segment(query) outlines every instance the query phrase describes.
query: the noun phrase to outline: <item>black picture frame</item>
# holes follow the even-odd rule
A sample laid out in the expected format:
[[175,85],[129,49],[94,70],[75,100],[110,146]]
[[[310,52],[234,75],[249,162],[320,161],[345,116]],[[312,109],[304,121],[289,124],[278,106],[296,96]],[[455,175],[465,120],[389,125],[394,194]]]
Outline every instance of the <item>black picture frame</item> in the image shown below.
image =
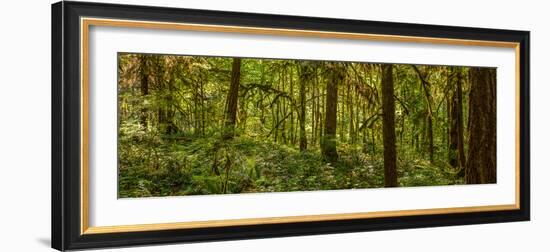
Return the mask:
[[[446,26],[306,17],[157,7],[75,2],[57,2],[52,5],[52,161],[52,206],[52,247],[59,250],[65,250],[164,243],[243,239],[383,230],[519,221],[526,221],[530,219],[530,143],[529,31],[521,31]],[[305,30],[442,38],[512,42],[519,43],[520,56],[519,121],[519,149],[520,195],[519,209],[510,210],[422,215],[340,220],[300,222],[220,227],[94,234],[81,234],[81,200],[80,185],[81,142],[80,77],[80,17],[94,17],[165,22],[174,22]]]

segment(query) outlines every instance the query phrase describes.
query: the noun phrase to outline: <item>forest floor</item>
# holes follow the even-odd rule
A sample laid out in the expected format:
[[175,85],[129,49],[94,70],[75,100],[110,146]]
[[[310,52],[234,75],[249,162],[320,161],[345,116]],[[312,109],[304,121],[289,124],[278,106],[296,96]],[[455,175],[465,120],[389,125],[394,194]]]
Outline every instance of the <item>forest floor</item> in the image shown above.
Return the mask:
[[[175,196],[234,193],[275,192],[371,188],[384,187],[383,149],[364,150],[361,145],[342,144],[338,146],[339,160],[334,163],[325,162],[317,146],[310,146],[306,151],[269,140],[259,140],[248,136],[236,137],[232,140],[222,141],[218,135],[196,137],[184,135],[173,135],[169,138],[151,134],[131,134],[119,136],[119,197]],[[399,187],[464,184],[463,179],[456,176],[456,170],[442,161],[436,161],[432,164],[424,159],[418,159],[419,154],[407,152],[398,148],[398,177]]]

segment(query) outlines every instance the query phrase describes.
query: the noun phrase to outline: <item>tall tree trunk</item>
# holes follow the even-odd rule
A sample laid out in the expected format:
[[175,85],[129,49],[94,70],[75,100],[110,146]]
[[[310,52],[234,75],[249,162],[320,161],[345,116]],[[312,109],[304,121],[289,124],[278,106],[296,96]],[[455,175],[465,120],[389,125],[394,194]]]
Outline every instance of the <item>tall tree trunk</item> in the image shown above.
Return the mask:
[[336,148],[337,140],[336,138],[337,122],[338,89],[339,84],[341,83],[344,77],[344,74],[339,63],[329,63],[328,66],[329,75],[329,79],[327,83],[326,92],[325,115],[325,128],[322,143],[322,151],[323,155],[327,161],[333,162],[338,159],[337,146]]
[[376,147],[375,130],[376,132],[375,127],[374,123],[371,127],[371,143],[372,141],[371,147],[371,151],[372,155],[373,159],[376,154]]
[[300,106],[299,121],[299,146],[301,151],[307,150],[307,143],[306,128],[305,130],[306,124],[306,87],[307,83],[311,80],[313,74],[311,66],[303,65],[306,63],[302,63],[301,67],[300,76],[299,99]]
[[314,83],[311,87],[311,101],[312,99],[311,112],[312,117],[311,120],[312,125],[311,138],[311,142],[314,146],[316,143],[317,122],[316,124],[317,117],[316,112],[317,102],[318,88],[317,83],[317,79],[316,74],[317,76],[317,72],[316,70],[313,74],[313,78],[315,78],[315,82]]
[[348,80],[348,88],[347,92],[348,98],[347,103],[348,101],[349,123],[349,130],[348,134],[349,134],[348,138],[350,143],[354,144],[355,142],[354,129],[354,116],[353,98],[353,94],[351,91],[351,84]]
[[496,183],[496,69],[484,68],[471,68],[470,71],[471,88],[469,100],[469,151],[465,171],[466,179],[466,183],[471,184]]
[[427,135],[428,133],[429,149],[429,159],[432,164],[434,161],[434,146],[433,127],[433,119],[431,113],[429,113],[427,120],[428,126],[428,130]]
[[397,181],[396,148],[395,141],[395,110],[394,93],[393,70],[393,66],[390,64],[384,64],[382,67],[382,89],[383,111],[383,133],[384,155],[384,179],[386,187],[394,187],[398,186]]
[[[294,114],[295,110],[291,104],[290,113],[290,141],[293,146],[296,144],[295,122],[294,118]],[[289,76],[290,82],[290,87],[289,94],[292,99],[294,99],[294,89],[293,74],[293,70],[294,69],[290,68],[290,78]],[[298,121],[300,116],[298,113]]]
[[[367,152],[368,154],[368,129],[365,124],[364,126],[363,124],[362,133],[362,152],[366,154]],[[361,107],[362,116],[361,121],[363,122],[367,119],[366,106],[366,102],[365,101],[361,101],[360,104],[362,104]]]
[[271,106],[272,116],[272,127],[273,127],[272,131],[274,132],[273,135],[273,142],[276,143],[277,143],[278,137],[278,130],[279,112],[279,108],[278,103],[276,103]]
[[[146,98],[149,94],[149,76],[147,55],[141,55],[139,56],[140,64],[140,87],[141,95],[145,101]],[[143,105],[141,106],[143,106],[141,110],[140,121],[142,126],[146,129],[147,127],[147,108]],[[145,105],[145,102],[141,103]]]
[[174,122],[174,100],[173,96],[174,88],[174,75],[170,73],[170,78],[168,82],[168,94],[166,99],[167,99],[166,118],[168,122],[168,126],[166,129],[166,134],[172,134],[176,132],[176,126]]
[[[278,99],[278,101],[281,105],[281,116],[282,120],[281,125],[281,138],[283,143],[285,144],[287,143],[286,120],[286,113],[287,115],[286,104],[287,100],[285,99],[281,101],[281,99]],[[285,90],[285,86],[287,74],[286,66],[283,70],[282,77],[282,88],[281,90],[284,94]]]
[[204,101],[205,96],[204,87],[204,81],[202,77],[200,79],[200,95],[201,113],[201,133],[203,137],[205,134],[205,125],[206,123],[205,112],[206,114]]
[[450,111],[449,115],[450,115],[449,154],[449,164],[454,167],[459,167],[460,173],[462,173],[465,165],[465,159],[463,139],[463,119],[462,112],[463,108],[462,103],[462,79],[461,75],[460,70],[456,70],[454,74],[456,77],[456,88],[453,94],[451,101]]
[[466,161],[465,153],[464,148],[464,132],[463,113],[463,109],[462,86],[462,73],[458,71],[457,76],[458,80],[457,81],[457,114],[458,120],[457,118],[458,138],[458,158],[459,162],[458,162],[460,169],[460,173],[463,174],[465,169]]
[[198,91],[196,85],[193,90],[193,108],[194,128],[194,133],[195,135],[199,135],[200,133],[200,117],[198,101],[198,95],[199,97]]
[[346,99],[343,87],[342,88],[341,94],[342,98],[342,102],[337,103],[337,108],[336,106],[337,114],[337,129],[339,125],[339,134],[337,134],[340,138],[340,142],[345,142],[344,125],[344,121],[343,121],[345,114],[345,103]]
[[[447,154],[448,158],[448,162],[450,166],[455,167],[457,166],[456,151],[457,145],[455,141],[457,133],[456,134],[456,129],[454,126],[454,118],[453,114],[454,108],[454,101],[455,95],[454,97],[454,93],[452,97],[448,97],[446,101],[446,108],[447,122],[446,126],[447,140],[448,153]],[[453,84],[448,84],[451,85]]]
[[361,104],[359,99],[360,99],[359,95],[357,92],[357,86],[354,88],[356,89],[354,101],[354,107],[355,105],[354,114],[355,117],[354,122],[354,142],[357,143],[359,142],[360,133],[359,129],[361,120],[360,115],[361,117],[360,108]]
[[234,137],[237,112],[238,99],[238,95],[240,82],[240,78],[241,58],[234,58],[232,64],[230,87],[228,93],[226,103],[225,121],[224,124],[223,139],[231,139]]
[[162,99],[163,103],[157,105],[157,128],[159,132],[166,132],[168,123],[167,116],[167,109],[165,105],[168,104],[168,99],[166,93],[170,92],[166,92],[165,77],[164,59],[159,56],[153,56],[154,74],[154,81],[156,88],[161,94]]
[[324,128],[325,130],[325,125],[324,123],[326,119],[326,114],[321,111],[326,108],[326,102],[327,92],[326,88],[329,84],[327,83],[324,90],[322,89],[321,91],[323,95],[321,96],[319,110],[319,142],[321,150],[323,150],[323,137],[325,133]]
[[430,84],[425,78],[425,77],[415,65],[412,65],[414,70],[416,71],[421,81],[422,86],[425,94],[426,102],[428,111],[426,120],[427,130],[426,134],[427,133],[429,148],[429,157],[431,163],[432,161],[433,164],[434,158],[434,150],[433,127],[433,118],[432,99],[430,93]]

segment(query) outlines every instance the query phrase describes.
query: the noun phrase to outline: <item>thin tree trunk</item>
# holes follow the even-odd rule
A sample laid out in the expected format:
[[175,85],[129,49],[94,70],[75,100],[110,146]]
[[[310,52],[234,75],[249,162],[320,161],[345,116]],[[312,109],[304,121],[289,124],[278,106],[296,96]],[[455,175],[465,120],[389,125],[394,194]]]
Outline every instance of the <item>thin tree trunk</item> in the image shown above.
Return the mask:
[[[325,132],[324,130],[325,126],[324,121],[325,123],[326,118],[326,114],[324,113],[322,113],[322,109],[325,108],[326,108],[326,102],[327,92],[326,88],[322,90],[323,95],[321,98],[321,103],[319,107],[319,116],[320,114],[319,123],[319,142],[322,153],[323,151],[323,139]],[[330,85],[327,82],[326,86]]]
[[204,89],[204,81],[201,76],[200,83],[200,96],[201,114],[201,132],[203,137],[205,134],[205,127],[206,121],[205,117],[205,113],[204,96],[205,98]]
[[[290,141],[293,146],[295,145],[296,141],[295,127],[294,112],[295,109],[291,106],[290,113]],[[294,99],[294,85],[293,78],[292,74],[293,74],[292,68],[290,68],[290,89],[289,94],[292,99]]]
[[[282,120],[281,127],[282,125],[281,132],[281,138],[283,143],[286,144],[287,142],[286,122],[286,118],[285,115],[287,114],[286,105],[286,99],[281,101],[281,99],[277,100],[280,102],[282,109],[281,114]],[[286,67],[283,71],[282,78],[282,87],[281,91],[284,92],[285,92],[285,86],[287,74],[287,72]]]
[[[149,94],[149,76],[147,55],[140,55],[140,86],[141,96],[142,96],[144,100]],[[147,129],[147,108],[143,105],[141,106],[143,106],[141,110],[140,120],[141,124],[144,128],[145,129]],[[146,103],[141,103],[144,104]]]
[[299,123],[300,130],[299,133],[299,146],[301,151],[307,150],[307,139],[305,125],[306,127],[306,86],[312,76],[312,71],[311,67],[306,65],[302,65],[301,70],[300,76],[299,99],[300,104]]
[[373,155],[373,158],[376,153],[376,146],[375,131],[374,124],[371,128],[371,135],[372,147],[371,145],[372,157]]
[[193,93],[193,109],[194,127],[194,133],[195,135],[199,135],[200,131],[200,118],[198,104],[198,95],[199,95],[197,90],[194,90]]
[[166,130],[166,134],[171,134],[175,133],[178,129],[174,121],[174,113],[175,115],[174,106],[174,99],[173,94],[175,87],[174,89],[174,85],[175,79],[174,74],[170,74],[170,78],[168,82],[168,87],[169,93],[167,99],[167,116],[168,126]]
[[433,163],[434,159],[434,150],[433,127],[433,117],[432,100],[430,94],[430,89],[429,87],[430,85],[423,75],[415,65],[412,65],[414,69],[417,73],[421,81],[422,86],[425,94],[428,111],[426,121],[427,119],[426,125],[427,123],[427,134],[429,146],[429,158],[431,163]]
[[339,125],[339,134],[337,134],[340,138],[340,142],[345,142],[344,125],[343,121],[345,114],[345,93],[343,89],[343,87],[341,93],[342,99],[343,101],[339,103],[337,103],[337,129]]
[[353,94],[351,91],[351,83],[348,82],[348,102],[349,122],[349,140],[351,144],[355,143],[354,128],[354,121]]
[[273,139],[274,143],[277,143],[278,137],[278,123],[279,119],[278,115],[278,104],[275,104],[271,106],[272,116],[272,124],[273,130],[272,128],[274,138]]
[[[354,136],[355,142],[357,143],[359,142],[360,132],[359,130],[361,118],[360,107],[360,97],[358,93],[357,94],[356,92],[354,102],[355,107],[354,114],[355,115]],[[357,93],[357,87],[357,86],[355,87]]]
[[[363,124],[362,133],[362,149],[365,154],[368,152],[368,129],[365,124],[364,126]],[[366,112],[366,107],[365,102],[361,102],[362,106],[361,105],[362,116],[361,121],[363,122],[367,119]]]
[[316,74],[316,70],[313,74],[313,78],[315,78],[315,84],[311,86],[312,103],[311,108],[311,117],[312,115],[311,121],[312,125],[311,130],[312,128],[311,135],[311,144],[315,145],[316,141],[316,136],[317,126],[316,122],[317,118],[316,112],[317,100],[318,90],[316,77],[317,73]]
[[433,127],[433,119],[431,114],[430,113],[427,119],[428,121],[428,130],[427,135],[428,133],[429,149],[429,159],[432,164],[434,161],[434,146]]
[[458,120],[457,118],[458,134],[458,156],[460,172],[461,174],[464,173],[465,166],[466,164],[466,160],[464,148],[464,132],[463,113],[463,109],[462,86],[462,75],[459,71],[457,74],[458,81],[457,79],[457,92],[456,90],[457,96],[457,114]]
[[[154,61],[155,71],[154,78],[157,89],[161,92],[166,92],[165,87],[166,89],[164,77],[165,73],[163,61],[162,57],[158,56],[153,56]],[[159,104],[157,111],[157,128],[159,132],[167,132],[168,126],[167,113],[167,109],[163,104]],[[165,101],[165,104],[168,104],[168,99],[164,94],[161,100]]]

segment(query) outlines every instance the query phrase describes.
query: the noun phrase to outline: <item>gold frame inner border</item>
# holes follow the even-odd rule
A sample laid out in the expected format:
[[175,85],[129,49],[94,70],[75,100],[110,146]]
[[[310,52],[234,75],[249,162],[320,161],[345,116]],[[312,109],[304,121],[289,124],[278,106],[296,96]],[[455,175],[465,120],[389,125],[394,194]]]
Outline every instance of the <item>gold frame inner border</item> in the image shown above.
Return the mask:
[[[390,35],[303,30],[267,28],[240,26],[211,25],[187,23],[177,23],[95,18],[88,18],[82,17],[80,21],[81,95],[81,187],[80,193],[81,221],[81,235],[94,234],[167,230],[248,225],[273,224],[300,222],[359,219],[389,217],[425,215],[514,210],[520,209],[520,102],[520,44],[516,42],[511,42],[442,38]],[[90,26],[99,26],[192,31],[234,33],[264,35],[347,39],[393,42],[400,42],[492,47],[511,48],[515,49],[516,116],[515,155],[515,204],[444,208],[405,210],[352,213],[274,217],[201,221],[149,224],[138,224],[115,226],[89,226],[89,113],[89,34]]]

